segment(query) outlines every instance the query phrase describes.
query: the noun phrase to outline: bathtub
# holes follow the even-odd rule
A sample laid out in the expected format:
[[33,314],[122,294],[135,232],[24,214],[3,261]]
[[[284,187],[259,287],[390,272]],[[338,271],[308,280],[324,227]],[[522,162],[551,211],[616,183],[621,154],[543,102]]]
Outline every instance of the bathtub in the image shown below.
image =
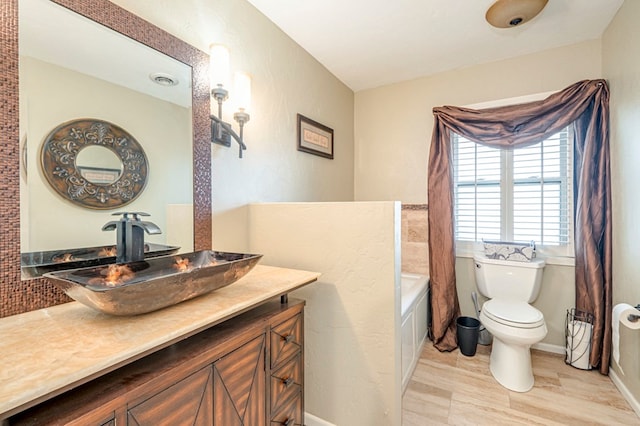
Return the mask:
[[401,276],[401,336],[402,345],[401,349],[402,367],[402,388],[404,392],[414,370],[423,347],[427,333],[427,328],[429,313],[429,280],[427,276],[407,273],[402,273]]

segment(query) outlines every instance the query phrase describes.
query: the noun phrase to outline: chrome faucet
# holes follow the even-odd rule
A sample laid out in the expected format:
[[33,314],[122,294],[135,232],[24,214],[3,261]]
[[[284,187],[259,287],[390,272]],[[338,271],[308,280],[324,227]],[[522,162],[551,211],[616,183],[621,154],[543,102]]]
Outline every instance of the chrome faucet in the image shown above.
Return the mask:
[[141,220],[139,216],[151,216],[147,213],[141,212],[118,212],[112,214],[115,216],[123,215],[120,220],[107,222],[102,228],[103,231],[117,230],[116,255],[116,263],[121,263],[134,262],[144,260],[144,231],[151,235],[162,233],[159,227],[153,223]]

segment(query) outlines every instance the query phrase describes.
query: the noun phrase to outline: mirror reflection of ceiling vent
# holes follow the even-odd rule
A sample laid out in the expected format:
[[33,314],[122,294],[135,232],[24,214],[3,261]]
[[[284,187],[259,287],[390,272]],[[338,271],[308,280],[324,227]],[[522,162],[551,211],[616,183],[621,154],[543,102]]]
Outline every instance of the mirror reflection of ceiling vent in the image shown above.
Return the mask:
[[175,86],[179,84],[179,82],[177,78],[169,74],[163,73],[153,73],[148,76],[152,81],[162,86]]

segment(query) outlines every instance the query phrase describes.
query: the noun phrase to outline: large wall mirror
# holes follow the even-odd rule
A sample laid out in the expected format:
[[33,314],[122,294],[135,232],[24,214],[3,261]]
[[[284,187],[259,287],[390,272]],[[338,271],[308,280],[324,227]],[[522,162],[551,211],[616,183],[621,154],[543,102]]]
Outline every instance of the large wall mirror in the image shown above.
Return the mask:
[[[116,124],[131,133],[143,148],[149,160],[148,181],[143,193],[125,209],[148,212],[165,233],[153,242],[183,245],[182,252],[211,248],[211,216],[208,55],[106,0],[23,0],[9,0],[0,5],[2,25],[2,101],[3,131],[1,135],[0,161],[3,170],[0,188],[0,213],[3,223],[3,232],[0,238],[0,316],[6,316],[63,302],[69,300],[44,279],[20,280],[20,253],[112,244],[113,234],[100,231],[102,225],[111,219],[109,210],[92,210],[74,204],[55,193],[44,178],[38,159],[40,145],[51,130],[68,120],[85,118],[105,120]],[[49,46],[37,44],[50,29],[67,35]],[[151,74],[176,77],[176,86],[164,86],[153,83]],[[110,34],[116,41],[102,41],[103,34]],[[82,59],[68,62],[69,56]],[[171,92],[174,88],[183,90],[178,94]],[[96,35],[86,35],[85,31],[94,31]],[[92,42],[78,45],[77,40]]]

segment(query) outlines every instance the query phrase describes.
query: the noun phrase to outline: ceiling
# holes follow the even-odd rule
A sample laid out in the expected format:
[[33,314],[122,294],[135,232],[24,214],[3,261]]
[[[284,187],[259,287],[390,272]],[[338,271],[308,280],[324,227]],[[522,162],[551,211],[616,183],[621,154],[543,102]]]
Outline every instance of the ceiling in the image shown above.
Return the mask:
[[[185,107],[191,107],[191,71],[190,67],[133,40],[94,22],[48,0],[19,0],[19,42],[20,55],[31,57],[122,86]],[[174,86],[164,86],[154,83],[150,77],[154,73],[171,76],[178,84]]]
[[490,62],[599,38],[625,0],[550,0],[544,10],[533,20],[514,28],[500,29],[490,26],[483,16],[495,0],[247,0],[252,4],[354,91],[372,88],[477,64]]

